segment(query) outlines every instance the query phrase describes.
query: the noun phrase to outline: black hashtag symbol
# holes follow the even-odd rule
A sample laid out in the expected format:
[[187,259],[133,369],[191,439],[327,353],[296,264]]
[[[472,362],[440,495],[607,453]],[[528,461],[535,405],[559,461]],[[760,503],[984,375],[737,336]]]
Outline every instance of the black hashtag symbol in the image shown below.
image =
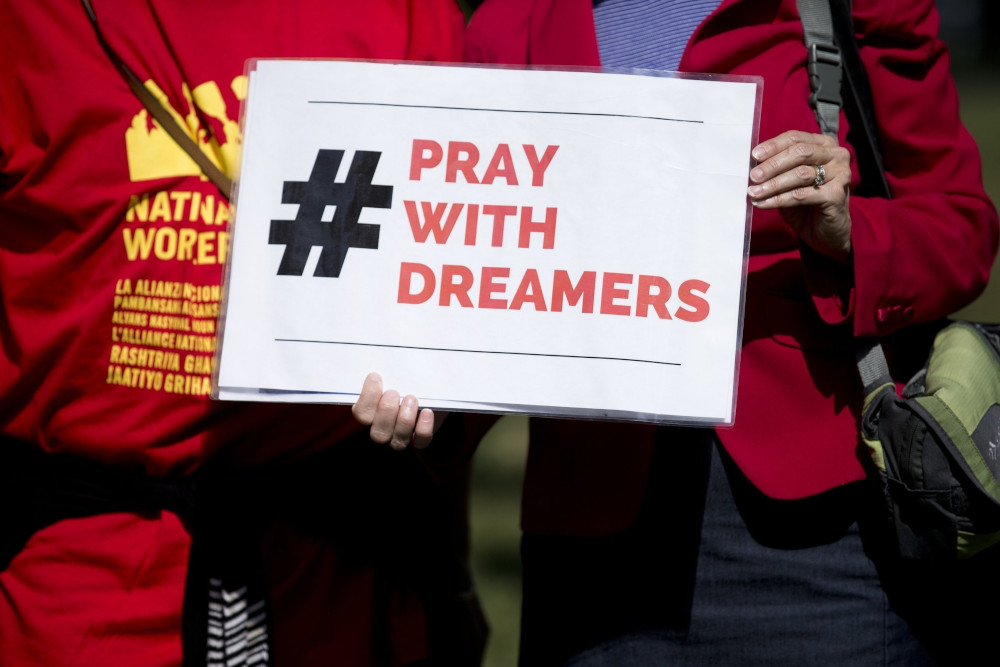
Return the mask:
[[[342,150],[320,149],[308,181],[286,181],[283,185],[282,203],[299,204],[296,220],[271,220],[268,244],[286,245],[277,275],[302,275],[311,249],[315,246],[323,247],[313,275],[317,277],[339,277],[349,248],[378,249],[379,225],[358,223],[363,207],[390,208],[392,199],[393,186],[371,185],[381,152],[356,151],[344,183],[337,183],[335,179],[344,154]],[[328,205],[336,208],[331,222],[327,223],[321,219]]]

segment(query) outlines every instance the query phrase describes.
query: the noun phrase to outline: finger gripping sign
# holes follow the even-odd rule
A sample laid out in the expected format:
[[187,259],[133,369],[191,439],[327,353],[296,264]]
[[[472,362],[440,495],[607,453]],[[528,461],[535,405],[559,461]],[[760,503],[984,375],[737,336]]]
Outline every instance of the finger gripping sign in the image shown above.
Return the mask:
[[368,372],[379,371],[386,385],[416,395],[423,407],[704,424],[731,424],[735,408],[750,213],[746,193],[750,149],[756,141],[761,83],[759,78],[643,73],[501,69],[348,61],[258,60],[248,63],[249,89],[244,105],[244,137],[213,395],[220,399],[353,403]]

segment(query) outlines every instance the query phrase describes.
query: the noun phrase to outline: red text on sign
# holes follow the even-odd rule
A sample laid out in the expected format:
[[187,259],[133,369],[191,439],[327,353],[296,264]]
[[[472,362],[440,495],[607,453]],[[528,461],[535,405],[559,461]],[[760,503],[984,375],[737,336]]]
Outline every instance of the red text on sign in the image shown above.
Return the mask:
[[463,204],[459,203],[444,203],[418,202],[406,200],[404,204],[413,236],[416,243],[426,243],[429,237],[433,236],[434,242],[439,245],[447,243],[464,209],[464,244],[470,246],[477,245],[480,216],[480,212],[491,226],[490,245],[494,247],[503,247],[507,218],[515,218],[518,222],[517,247],[529,248],[533,234],[541,235],[543,249],[554,249],[557,217],[557,208],[547,206],[543,219],[536,221],[532,206]]
[[[500,178],[510,185],[519,185],[515,162],[510,146],[505,143],[498,144],[485,168],[480,166],[481,151],[474,143],[466,141],[447,141],[447,150],[437,141],[426,139],[413,139],[409,180],[418,181],[422,179],[424,170],[438,169],[444,159],[444,182],[456,183],[460,174],[465,183],[491,185]],[[547,146],[540,157],[534,144],[521,144],[521,150],[531,173],[531,186],[543,187],[545,173],[559,147],[552,145]],[[478,165],[480,174],[475,171]]]
[[510,295],[510,268],[484,266],[477,275],[468,266],[444,264],[439,273],[423,263],[405,262],[401,265],[397,301],[402,304],[420,304],[428,302],[436,293],[438,306],[515,310],[529,306],[536,311],[563,312],[564,306],[578,308],[581,313],[598,313],[608,315],[647,317],[652,313],[660,319],[677,319],[688,322],[700,322],[709,316],[710,306],[704,297],[711,285],[695,278],[681,282],[675,295],[669,282],[660,276],[605,272],[600,275],[600,290],[598,294],[598,272],[585,270],[575,282],[567,271],[556,270],[544,286],[536,269],[526,269]]

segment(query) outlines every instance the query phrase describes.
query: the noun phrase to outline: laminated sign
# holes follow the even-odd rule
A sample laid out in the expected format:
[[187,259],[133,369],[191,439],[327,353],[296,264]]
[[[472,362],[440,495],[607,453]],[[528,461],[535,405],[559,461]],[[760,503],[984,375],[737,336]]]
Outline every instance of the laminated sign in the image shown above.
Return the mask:
[[369,371],[381,373],[386,387],[417,395],[422,407],[709,424],[730,424],[734,414],[750,215],[746,189],[760,106],[760,78],[679,75],[671,73],[527,70],[345,61],[257,60],[249,63],[249,88],[244,110],[244,141],[214,392],[221,399],[353,403]]

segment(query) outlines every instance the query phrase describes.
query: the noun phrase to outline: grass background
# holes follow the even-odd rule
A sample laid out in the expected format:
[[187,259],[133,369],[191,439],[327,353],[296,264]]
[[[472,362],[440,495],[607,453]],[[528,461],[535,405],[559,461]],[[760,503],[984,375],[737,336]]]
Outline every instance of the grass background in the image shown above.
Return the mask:
[[[478,588],[491,628],[485,663],[486,667],[511,667],[516,664],[520,608],[519,513],[520,492],[527,447],[527,418],[508,416],[501,419],[486,437],[475,457],[472,483],[471,514],[473,552],[472,560]],[[979,143],[983,160],[985,185],[994,202],[1000,202],[1000,123],[996,122],[1000,108],[1000,68],[979,68],[957,73],[963,120]],[[1000,258],[998,258],[989,287],[977,301],[957,313],[960,317],[981,321],[1000,322]]]
[[[961,102],[960,113],[965,124],[979,144],[983,165],[984,183],[987,191],[994,203],[1000,205],[1000,124],[996,123],[1000,115],[1000,66],[984,67],[955,72]],[[1000,255],[994,263],[991,280],[986,290],[976,301],[956,313],[957,317],[986,322],[1000,322]]]

